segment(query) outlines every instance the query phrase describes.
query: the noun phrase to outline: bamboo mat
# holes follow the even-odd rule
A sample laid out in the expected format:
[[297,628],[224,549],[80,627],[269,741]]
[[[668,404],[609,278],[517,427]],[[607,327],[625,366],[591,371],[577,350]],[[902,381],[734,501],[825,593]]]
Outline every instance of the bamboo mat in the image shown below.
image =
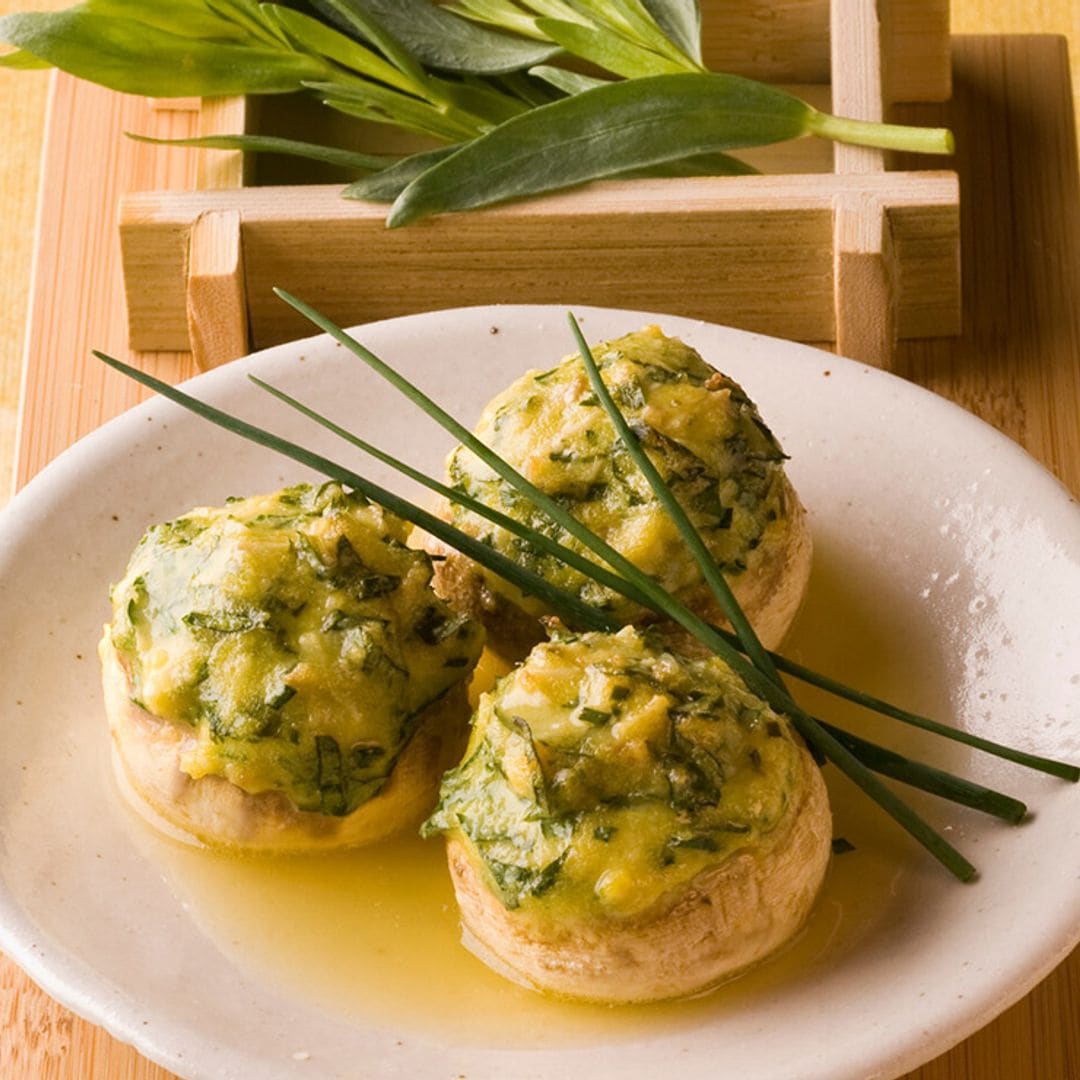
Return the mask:
[[[1080,492],[1080,188],[1066,53],[1062,39],[1043,37],[959,38],[955,55],[956,96],[949,106],[911,110],[911,118],[950,124],[957,132],[963,198],[964,332],[960,339],[904,343],[896,360],[899,373],[962,404],[1020,442],[1076,492]],[[135,400],[119,379],[106,384],[87,362],[91,346],[124,355],[122,302],[112,210],[121,191],[192,184],[189,158],[165,151],[134,171],[117,149],[120,131],[136,127],[147,102],[107,94],[60,77],[56,84],[45,171],[35,296],[31,313],[17,479],[22,484],[70,442]],[[907,1076],[906,1080],[1080,1080],[1080,952],[1006,1014],[958,1047]],[[166,1080],[169,1074],[50,1000],[7,960],[0,960],[0,1074],[5,1080],[115,1077],[127,1080]],[[182,354],[154,355],[153,367],[170,379],[190,373],[190,359]],[[76,142],[97,146],[102,155],[92,168],[74,164]],[[183,134],[188,120],[178,111],[175,134]]]

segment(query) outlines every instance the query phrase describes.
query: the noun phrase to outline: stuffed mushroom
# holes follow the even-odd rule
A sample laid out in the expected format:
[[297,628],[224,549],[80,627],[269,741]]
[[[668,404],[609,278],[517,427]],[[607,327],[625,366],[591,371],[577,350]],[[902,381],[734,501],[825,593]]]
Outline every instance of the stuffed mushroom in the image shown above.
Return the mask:
[[[777,646],[798,610],[810,572],[811,544],[805,512],[784,471],[785,453],[751,401],[734,381],[709,366],[692,348],[652,327],[594,347],[594,355],[606,385],[681,505],[685,508],[765,645]],[[578,519],[704,617],[722,623],[722,615],[673,522],[622,445],[591,388],[581,357],[572,355],[548,371],[526,373],[486,406],[474,434]],[[436,588],[454,604],[485,620],[495,645],[512,654],[540,640],[542,605],[464,557],[435,547],[445,557],[437,568]],[[647,618],[644,610],[466,509],[453,504],[442,511],[452,523],[559,586],[612,613],[623,624]],[[446,463],[450,485],[462,492],[585,553],[579,542],[552,528],[542,513],[467,449],[458,446]]]
[[483,627],[451,609],[431,591],[431,559],[406,545],[407,524],[356,494],[329,483],[321,487],[303,485],[186,514],[147,531],[111,596],[114,614],[101,639],[105,702],[117,762],[134,793],[173,826],[206,843],[256,850],[291,851],[366,843],[418,823],[432,809],[441,772],[460,756],[469,714],[464,685],[483,648]]
[[702,992],[765,958],[785,943],[803,925],[822,883],[831,850],[831,818],[821,773],[787,721],[756,696],[716,657],[690,657],[672,652],[655,632],[628,627],[617,634],[562,635],[535,647],[525,662],[481,698],[465,757],[443,780],[440,803],[424,830],[447,835],[449,865],[464,925],[489,964],[542,991],[574,999],[616,1003],[665,999]]

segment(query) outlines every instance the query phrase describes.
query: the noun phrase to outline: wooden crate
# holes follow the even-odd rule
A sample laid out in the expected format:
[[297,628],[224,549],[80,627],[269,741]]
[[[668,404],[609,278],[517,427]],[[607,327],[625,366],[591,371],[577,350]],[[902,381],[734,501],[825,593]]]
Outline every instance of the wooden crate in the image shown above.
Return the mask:
[[[193,351],[201,368],[309,332],[309,326],[270,293],[274,284],[301,295],[343,325],[458,305],[524,302],[607,305],[668,311],[801,340],[833,343],[841,354],[887,366],[897,339],[956,334],[960,327],[959,188],[952,171],[891,171],[884,152],[809,139],[744,154],[772,175],[605,182],[467,214],[439,216],[396,231],[384,228],[385,206],[340,198],[341,184],[266,184],[234,154],[204,151],[198,191],[128,193],[121,204],[121,245],[132,349]],[[789,86],[814,104],[859,119],[886,120],[894,102],[943,101],[951,94],[948,0],[724,0],[703,3],[705,60],[709,67]],[[191,133],[282,132],[336,123],[331,113],[285,99],[160,102],[161,127],[176,135],[176,111],[189,111]],[[386,149],[395,136],[373,125],[362,133],[370,148]]]

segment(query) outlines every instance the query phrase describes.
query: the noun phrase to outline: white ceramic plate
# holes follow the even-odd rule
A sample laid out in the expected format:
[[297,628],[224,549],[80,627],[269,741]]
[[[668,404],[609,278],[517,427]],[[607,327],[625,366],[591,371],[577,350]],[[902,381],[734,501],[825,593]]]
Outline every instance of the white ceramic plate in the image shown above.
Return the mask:
[[[423,1017],[349,1017],[254,968],[215,935],[154,858],[111,786],[94,648],[107,610],[107,591],[146,524],[234,494],[270,490],[302,476],[294,466],[154,400],[79,442],[45,470],[4,511],[0,536],[0,620],[5,638],[0,731],[0,945],[55,997],[168,1067],[190,1076],[332,1077],[374,1073],[415,1077],[645,1077],[667,1074],[764,1080],[895,1076],[945,1050],[1019,998],[1070,951],[1080,928],[1080,788],[983,757],[918,741],[949,765],[1028,800],[1035,817],[1016,830],[957,807],[916,801],[981,868],[978,882],[963,887],[838,786],[837,832],[855,841],[857,851],[837,859],[812,940],[777,976],[752,976],[708,1001],[564,1036],[557,1009],[528,1039],[485,1040],[425,1029]],[[817,562],[810,597],[789,649],[842,677],[846,671],[913,706],[947,712],[962,726],[1055,756],[1080,759],[1080,515],[1065,491],[1017,447],[961,410],[898,379],[799,345],[665,316],[658,320],[744,384],[791,454],[790,474],[812,514]],[[563,310],[537,306],[440,312],[365,326],[359,336],[468,423],[490,395],[527,367],[545,367],[572,348]],[[340,455],[346,453],[250,386],[251,370],[327,410],[371,439],[437,472],[447,439],[326,338],[277,347],[199,378],[190,388],[209,400]],[[640,314],[588,309],[580,313],[590,339],[617,336],[650,320]]]

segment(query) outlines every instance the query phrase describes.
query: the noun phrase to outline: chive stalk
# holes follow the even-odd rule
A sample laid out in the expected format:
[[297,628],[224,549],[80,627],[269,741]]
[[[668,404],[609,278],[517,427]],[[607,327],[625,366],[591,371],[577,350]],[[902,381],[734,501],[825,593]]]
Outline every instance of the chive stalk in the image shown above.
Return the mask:
[[[422,486],[480,516],[575,569],[607,588],[658,615],[664,614],[653,602],[630,582],[573,549],[462,492],[446,486],[345,429],[292,396],[254,376],[248,376],[253,383],[345,441]],[[767,655],[776,668],[805,682],[875,712],[1014,763],[1073,782],[1080,780],[1080,767],[1025,752],[903,709],[813,670],[774,651],[768,651]],[[735,648],[743,648],[738,637],[730,631],[714,626],[713,630],[725,638]],[[610,628],[618,629],[613,620]]]
[[249,441],[276,451],[330,478],[350,486],[366,497],[481,563],[528,594],[535,595],[570,620],[588,629],[604,631],[611,629],[610,621],[598,610],[546,582],[542,577],[508,559],[486,545],[405,499],[317,453],[224,412],[150,375],[94,349],[93,355],[111,367],[195,414]]
[[1027,806],[1021,801],[923,762],[916,761],[837,727],[817,718],[817,723],[868,767],[874,771],[935,795],[997,817],[1011,824],[1019,824],[1027,816]]
[[750,689],[778,711],[789,716],[812,750],[831,760],[951,872],[962,881],[971,881],[977,873],[974,866],[855,757],[852,753],[796,705],[786,689],[749,662],[714,629],[613,548],[586,528],[495,454],[447,412],[334,323],[302,301],[283,290],[275,289],[278,296],[349,350],[426,413],[541,510],[632,583],[661,608],[664,614],[689,632],[721,658],[741,677]]
[[[849,777],[962,881],[973,879],[975,867],[870,771],[874,770],[1015,823],[1027,812],[1021,802],[920,762],[916,762],[808,715],[798,707],[778,679],[779,666],[847,697],[855,695],[874,708],[885,704],[892,715],[953,737],[965,735],[861,694],[756,647],[765,660],[762,670],[737,651],[753,649],[753,630],[743,639],[712,627],[518,474],[422,392],[318,312],[278,289],[280,296],[360,358],[484,460],[507,481],[611,567],[610,571],[572,552],[581,570],[685,628],[731,666],[749,688],[790,719],[812,748],[837,764]],[[105,363],[206,419],[253,442],[275,450],[353,488],[538,598],[572,625],[601,630],[615,629],[612,618],[422,509],[323,456],[214,408],[147,374],[100,353],[94,353]],[[433,490],[461,502],[462,496],[345,431],[280,391],[256,379],[257,384],[355,445]],[[1080,769],[1014,751],[1012,759],[1035,767],[1053,765],[1056,775],[1075,780]],[[515,524],[517,534],[547,550],[571,551],[537,532]],[[596,377],[613,413],[621,418],[592,363]],[[592,356],[575,322],[583,358]],[[643,458],[649,460],[622,419],[627,434]],[[666,487],[661,478],[654,488],[658,498]],[[969,736],[995,750],[1009,749]],[[731,611],[739,618],[738,604],[730,597]],[[689,532],[697,535],[691,523],[682,515]]]
[[743,649],[757,668],[779,687],[784,687],[776,668],[735,598],[727,582],[696,528],[647,454],[605,385],[589,346],[575,317],[569,314],[569,324],[578,344],[580,354],[593,390],[613,425],[619,438],[645,477],[657,499],[672,519],[710,589],[732,627]]

